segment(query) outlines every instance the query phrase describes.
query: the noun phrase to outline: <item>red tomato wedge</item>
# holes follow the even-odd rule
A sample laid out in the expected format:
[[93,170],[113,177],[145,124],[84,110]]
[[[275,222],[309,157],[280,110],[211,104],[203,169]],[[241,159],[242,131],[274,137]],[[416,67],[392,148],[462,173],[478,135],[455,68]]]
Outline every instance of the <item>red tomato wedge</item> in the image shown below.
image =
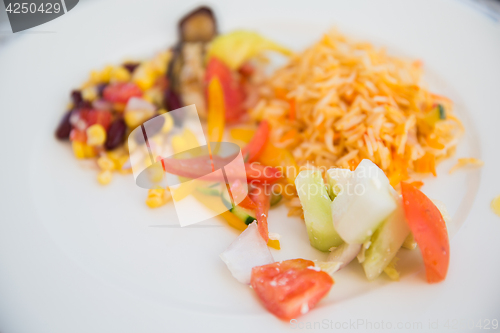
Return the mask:
[[130,98],[135,97],[142,97],[142,91],[136,84],[132,83],[114,83],[106,86],[103,92],[103,96],[105,100],[115,103],[119,103],[126,104]]
[[112,115],[109,111],[90,109],[82,109],[78,111],[78,113],[80,118],[86,122],[87,127],[95,124],[99,124],[103,126],[106,130],[108,129],[112,119]]
[[251,200],[257,205],[255,211],[258,225],[258,229],[260,234],[267,243],[269,239],[268,232],[268,224],[267,219],[270,206],[270,199],[271,189],[269,184],[263,183],[253,183],[254,186],[249,195]]
[[445,222],[439,210],[431,200],[415,187],[405,182],[401,183],[405,214],[411,230],[417,243],[421,250],[426,270],[427,281],[430,283],[436,283],[444,280],[447,274],[450,252],[448,235]]
[[249,163],[256,161],[261,154],[267,142],[269,137],[270,127],[268,122],[264,120],[260,124],[251,141],[242,150],[242,154],[244,159]]
[[243,103],[245,96],[244,91],[242,86],[236,77],[236,74],[222,61],[215,57],[211,57],[206,68],[205,80],[207,87],[212,78],[217,77],[221,84],[224,93],[225,113],[225,118],[228,123],[233,123],[238,121],[244,113]]
[[326,272],[316,270],[312,261],[301,259],[293,259],[252,268],[251,285],[267,309],[276,316],[285,320],[290,320],[308,312],[311,309],[328,293],[334,283],[333,279]]

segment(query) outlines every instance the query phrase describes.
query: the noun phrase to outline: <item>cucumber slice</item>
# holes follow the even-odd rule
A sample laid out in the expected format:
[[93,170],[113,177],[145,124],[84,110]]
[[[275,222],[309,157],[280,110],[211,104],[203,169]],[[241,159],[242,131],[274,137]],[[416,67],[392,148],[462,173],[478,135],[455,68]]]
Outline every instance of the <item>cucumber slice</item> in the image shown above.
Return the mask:
[[365,253],[365,259],[362,263],[367,279],[372,280],[379,276],[394,258],[408,236],[410,231],[405,215],[404,209],[402,203],[402,198],[398,195],[397,202],[397,209],[391,214],[387,220],[383,222],[373,235],[371,239],[371,244]]
[[278,204],[281,200],[282,199],[282,195],[281,194],[277,194],[271,193],[270,204],[270,206],[274,206]]
[[243,221],[246,225],[250,225],[252,222],[256,221],[256,214],[252,211],[239,206],[235,206],[234,208],[230,209],[231,212]]
[[327,252],[332,247],[340,246],[343,242],[333,226],[331,208],[331,201],[328,195],[327,190],[322,177],[321,172],[312,170],[304,170],[299,173],[295,180],[295,183],[301,204],[303,208],[305,221],[310,242],[313,247],[321,251]]
[[397,207],[396,203],[391,192],[392,187],[390,186],[389,181],[381,169],[369,160],[363,160],[358,166],[351,178],[342,180],[346,182],[343,191],[338,193],[331,206],[332,212],[332,218],[335,228],[344,241],[350,244],[361,244],[368,240],[373,234],[377,228]]

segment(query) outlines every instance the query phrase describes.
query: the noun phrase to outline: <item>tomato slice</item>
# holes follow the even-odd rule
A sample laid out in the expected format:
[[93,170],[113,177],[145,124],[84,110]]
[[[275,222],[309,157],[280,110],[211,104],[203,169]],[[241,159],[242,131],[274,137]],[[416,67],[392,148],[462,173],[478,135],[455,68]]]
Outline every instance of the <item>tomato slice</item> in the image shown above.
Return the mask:
[[405,182],[401,183],[405,214],[411,230],[417,243],[421,250],[426,270],[427,281],[430,283],[436,283],[444,280],[447,274],[450,253],[448,235],[445,222],[439,210],[430,199],[417,188]]
[[103,92],[103,96],[105,100],[115,103],[119,103],[126,104],[130,98],[135,97],[142,97],[142,91],[136,84],[132,83],[114,83],[106,86]]
[[251,285],[267,309],[276,316],[287,321],[306,313],[316,305],[329,291],[334,283],[333,279],[326,272],[316,270],[312,261],[301,259],[293,259],[252,268]]
[[[221,83],[224,95],[225,111],[225,118],[228,123],[233,123],[238,121],[244,113],[243,103],[245,96],[244,91],[242,86],[236,77],[236,74],[222,61],[215,57],[211,57],[206,68],[205,81],[208,85],[212,78],[217,77]],[[208,104],[210,105],[209,95],[207,96]]]
[[246,161],[249,163],[256,161],[263,151],[269,137],[270,128],[268,122],[264,120],[260,123],[258,128],[249,144],[242,149],[242,154]]
[[84,120],[86,123],[87,127],[91,126],[95,124],[99,124],[103,126],[106,130],[109,128],[112,118],[112,116],[111,112],[103,110],[87,109],[82,109],[79,114],[80,118]]

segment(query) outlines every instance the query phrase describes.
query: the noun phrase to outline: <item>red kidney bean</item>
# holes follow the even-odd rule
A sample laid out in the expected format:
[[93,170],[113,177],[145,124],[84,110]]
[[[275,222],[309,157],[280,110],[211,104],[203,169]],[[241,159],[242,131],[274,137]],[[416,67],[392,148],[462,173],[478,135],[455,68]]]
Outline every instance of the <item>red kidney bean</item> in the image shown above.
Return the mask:
[[127,128],[125,121],[121,117],[112,122],[107,131],[107,136],[106,141],[104,146],[106,150],[112,150],[116,148],[121,145],[124,141]]
[[61,140],[65,140],[69,139],[70,133],[72,129],[72,126],[70,122],[70,118],[72,114],[72,111],[68,111],[62,118],[56,130],[55,135],[57,139]]
[[80,106],[80,105],[83,101],[83,99],[82,94],[80,90],[73,90],[71,93],[71,98],[75,108]]
[[133,62],[126,62],[128,63],[124,63],[122,66],[126,69],[132,74],[139,65],[139,63]]

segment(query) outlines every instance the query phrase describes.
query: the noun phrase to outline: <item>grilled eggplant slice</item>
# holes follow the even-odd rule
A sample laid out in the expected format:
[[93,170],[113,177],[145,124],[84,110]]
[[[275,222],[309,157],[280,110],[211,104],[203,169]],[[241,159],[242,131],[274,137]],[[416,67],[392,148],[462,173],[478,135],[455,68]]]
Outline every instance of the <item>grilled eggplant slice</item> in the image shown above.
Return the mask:
[[215,17],[212,10],[208,7],[202,6],[190,12],[182,18],[179,24],[179,38],[181,42],[201,42],[205,43],[211,41],[217,34],[217,25]]

